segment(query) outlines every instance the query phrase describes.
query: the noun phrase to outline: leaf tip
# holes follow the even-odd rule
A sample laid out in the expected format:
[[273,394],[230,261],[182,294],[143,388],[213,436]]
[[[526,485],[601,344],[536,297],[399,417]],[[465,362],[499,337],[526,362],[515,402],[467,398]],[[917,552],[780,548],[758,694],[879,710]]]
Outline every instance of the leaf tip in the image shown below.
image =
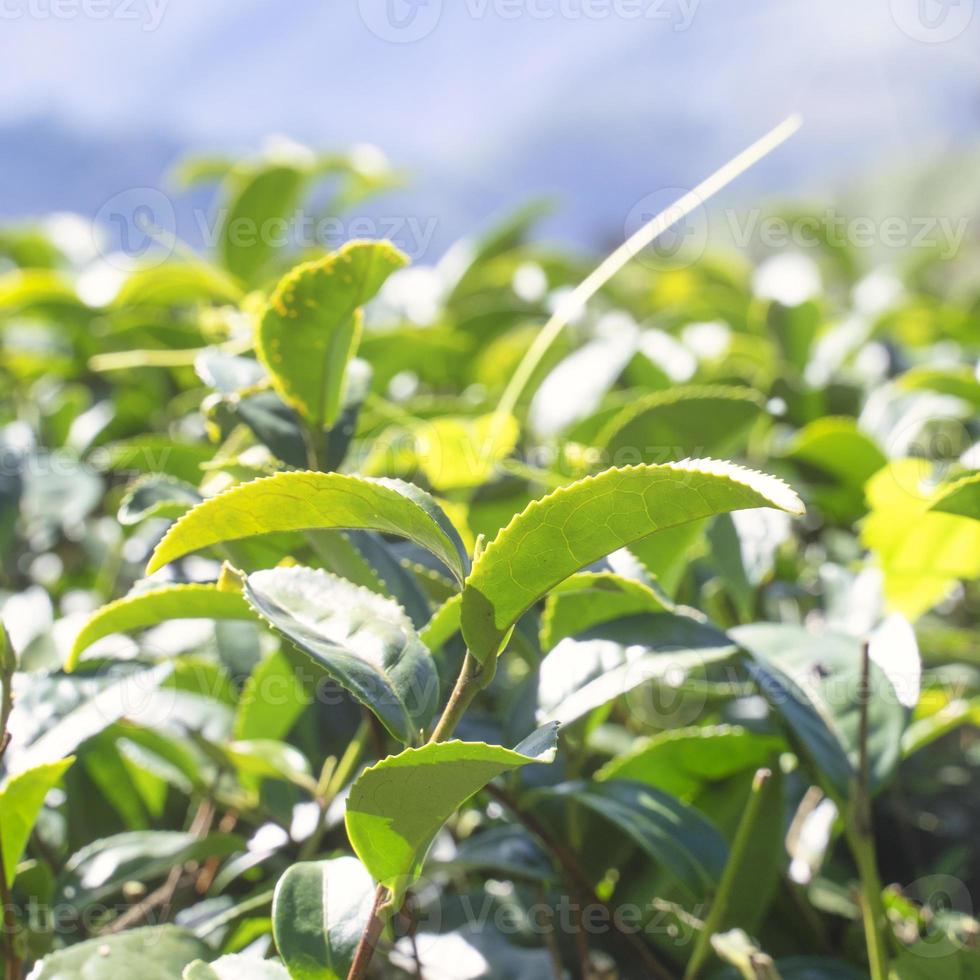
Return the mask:
[[802,516],[805,512],[805,505],[794,489],[778,477],[725,461],[708,458],[687,458],[675,463],[664,464],[672,468],[724,477],[742,485],[768,499],[773,506],[795,516]]

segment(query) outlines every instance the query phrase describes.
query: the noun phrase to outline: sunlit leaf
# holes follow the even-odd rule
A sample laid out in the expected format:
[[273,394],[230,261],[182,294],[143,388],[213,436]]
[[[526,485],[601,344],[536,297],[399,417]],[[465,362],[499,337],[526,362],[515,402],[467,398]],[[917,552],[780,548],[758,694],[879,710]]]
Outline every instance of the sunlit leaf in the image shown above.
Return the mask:
[[329,528],[374,530],[412,540],[438,557],[460,582],[464,579],[469,562],[458,533],[432,498],[415,487],[396,480],[374,480],[332,473],[289,472],[245,483],[201,503],[173,525],[157,547],[147,568],[149,573],[189,553],[220,543],[275,532]]
[[194,961],[213,955],[211,948],[187,930],[171,926],[161,926],[130,930],[113,936],[100,936],[53,953],[45,957],[30,974],[30,980],[119,980],[123,977],[138,977],[142,980],[182,980],[184,968]]
[[938,497],[929,508],[931,512],[939,512],[968,517],[980,522],[980,473],[974,473],[940,489]]
[[240,591],[224,588],[216,584],[170,584],[142,588],[98,610],[85,624],[77,635],[65,666],[67,670],[75,669],[85,650],[101,638],[112,634],[142,630],[172,619],[254,619],[253,615]]
[[200,960],[190,964],[184,971],[182,980],[290,980],[290,973],[279,963],[250,956],[233,954],[221,957],[209,963]]
[[281,281],[273,294],[258,331],[258,354],[268,370],[274,387],[284,400],[300,412],[316,432],[336,421],[342,401],[345,370],[356,349],[361,329],[361,307],[376,294],[388,276],[407,262],[406,257],[388,242],[351,242],[326,258],[298,266]]
[[[363,772],[355,782],[348,797],[346,823],[352,846],[375,880],[400,895],[417,879],[430,845],[442,825],[459,806],[491,780],[505,772],[533,763],[551,763],[557,750],[557,725],[551,724],[535,732],[513,750],[487,744],[453,741],[430,744],[386,758]],[[418,786],[425,786],[425,793],[416,793]]]
[[560,582],[600,557],[660,530],[737,509],[769,506],[800,514],[803,506],[793,491],[775,478],[716,461],[695,460],[656,466],[640,466],[610,470],[562,488],[525,508],[486,548],[474,564],[463,593],[462,631],[472,653],[481,662],[497,655],[504,637],[522,613]]
[[[945,597],[959,579],[971,580],[980,575],[980,522],[958,514],[931,509],[943,491],[937,491],[927,482],[931,469],[927,461],[919,459],[896,460],[877,473],[867,484],[866,491],[871,510],[861,529],[861,541],[874,552],[884,574],[886,598],[890,609],[915,619]],[[966,484],[968,495],[973,484]]]
[[75,760],[72,756],[56,762],[43,764],[19,773],[6,779],[0,787],[0,839],[2,843],[3,867],[0,872],[5,874],[8,886],[14,882],[17,866],[23,854],[48,792],[59,782],[62,776]]

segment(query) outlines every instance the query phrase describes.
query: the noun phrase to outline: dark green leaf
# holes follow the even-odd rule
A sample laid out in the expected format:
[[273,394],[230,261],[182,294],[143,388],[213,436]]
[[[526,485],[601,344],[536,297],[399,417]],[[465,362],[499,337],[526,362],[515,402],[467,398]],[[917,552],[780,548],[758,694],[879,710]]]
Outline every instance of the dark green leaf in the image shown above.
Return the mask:
[[325,571],[296,567],[260,571],[248,576],[245,593],[256,612],[292,641],[365,706],[375,713],[394,737],[407,744],[417,743],[421,730],[430,722],[438,704],[439,684],[435,664],[403,610],[396,603]]
[[341,857],[332,860],[294,864],[279,880],[273,904],[273,927],[276,944],[293,980],[344,980],[352,962],[356,948],[370,916],[374,894],[374,884],[369,873],[356,858]]
[[137,977],[141,980],[182,980],[184,968],[195,961],[212,955],[212,950],[188,931],[171,926],[162,926],[132,930],[108,937],[98,937],[51,954],[36,966],[30,975],[30,980],[120,980]]

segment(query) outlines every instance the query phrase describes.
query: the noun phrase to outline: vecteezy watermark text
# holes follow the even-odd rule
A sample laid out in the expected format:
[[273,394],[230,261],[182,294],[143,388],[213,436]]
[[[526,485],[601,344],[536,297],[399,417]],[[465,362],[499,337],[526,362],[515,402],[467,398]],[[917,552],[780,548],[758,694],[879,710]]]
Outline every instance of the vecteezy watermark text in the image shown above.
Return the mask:
[[941,258],[946,259],[956,254],[969,229],[970,218],[932,215],[892,215],[879,218],[841,214],[833,209],[827,209],[822,213],[789,219],[776,215],[764,215],[756,209],[743,214],[727,209],[725,215],[729,230],[737,247],[744,247],[755,241],[768,248],[814,248],[825,244],[834,247],[912,249],[923,248],[936,249]]
[[211,220],[199,210],[194,216],[198,231],[205,245],[211,248],[216,246],[220,237],[225,237],[234,247],[247,248],[262,244],[275,248],[294,247],[298,249],[319,247],[334,249],[351,239],[380,238],[389,240],[414,260],[422,258],[429,247],[439,221],[435,216],[395,215],[341,217],[337,216],[317,217],[298,208],[292,215],[256,221],[245,217],[230,218],[224,211]]
[[702,202],[685,214],[676,205],[690,190],[671,187],[651,192],[638,200],[629,210],[624,221],[624,236],[627,240],[656,215],[664,213],[669,226],[652,244],[637,251],[636,260],[659,271],[665,268],[691,265],[702,256],[715,236],[730,240],[739,250],[757,246],[767,250],[811,250],[830,247],[859,250],[931,250],[944,262],[958,254],[971,229],[971,217],[962,215],[916,214],[864,215],[844,212],[831,207],[809,213],[786,216],[755,208],[747,210],[729,208],[709,212]]
[[169,197],[156,187],[138,187],[119,192],[103,204],[94,217],[94,226],[108,234],[108,240],[96,239],[96,247],[106,260],[127,270],[137,259],[142,266],[160,264],[173,253],[180,238],[199,241],[211,251],[224,241],[237,249],[262,248],[273,251],[290,250],[299,253],[313,249],[335,250],[351,239],[388,239],[414,262],[433,259],[429,252],[439,225],[439,218],[434,215],[395,213],[326,215],[309,209],[297,208],[290,213],[261,219],[234,215],[227,206],[213,211],[196,208],[178,222],[177,210]]
[[[701,0],[462,0],[458,8],[472,20],[497,19],[503,21],[531,20],[542,21],[598,21],[615,19],[665,24],[677,32],[686,31],[693,23]],[[431,34],[439,24],[443,10],[443,0],[358,0],[362,20],[371,32],[383,40],[396,43],[408,43],[421,40]]]
[[44,21],[72,21],[83,20],[128,22],[139,25],[143,32],[154,32],[162,23],[169,0],[0,0],[0,20],[13,21],[21,20]]

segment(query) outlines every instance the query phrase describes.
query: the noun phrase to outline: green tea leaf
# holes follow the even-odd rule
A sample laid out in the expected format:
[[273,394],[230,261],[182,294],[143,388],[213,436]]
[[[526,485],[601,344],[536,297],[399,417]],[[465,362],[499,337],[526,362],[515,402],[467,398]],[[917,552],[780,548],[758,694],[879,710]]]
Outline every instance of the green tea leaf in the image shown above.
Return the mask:
[[275,532],[332,528],[374,530],[412,540],[438,557],[461,583],[469,566],[467,553],[453,525],[432,498],[414,486],[395,480],[358,478],[347,474],[304,472],[283,473],[242,484],[201,503],[173,525],[156,548],[148,566],[148,574],[187,554],[220,543]]
[[[908,458],[894,461],[874,475],[865,488],[871,511],[861,527],[861,542],[874,552],[884,574],[885,593],[889,608],[914,619],[943,599],[960,579],[971,580],[980,575],[980,523],[958,513],[946,513],[932,507],[944,491],[934,491],[930,485],[931,464],[925,459]],[[968,499],[974,485],[968,482],[953,500]]]
[[265,659],[258,665],[244,685],[237,707],[233,731],[234,736],[239,739],[269,738],[282,739],[286,737],[302,713],[312,701],[312,696],[303,680],[298,676],[285,652],[277,651]]
[[279,879],[273,903],[273,928],[276,945],[293,980],[345,980],[358,944],[370,917],[374,894],[374,882],[365,867],[354,857],[340,857],[331,860],[295,864]]
[[[752,624],[729,631],[734,640],[752,655],[753,661],[748,665],[764,696],[783,718],[795,744],[827,782],[839,800],[848,800],[856,777],[859,753],[861,641],[841,634],[816,634],[797,626],[785,624]],[[885,672],[872,660],[869,666],[868,741],[869,772],[872,789],[880,788],[888,779],[899,761],[901,740],[909,713]]]
[[683,799],[689,799],[707,783],[725,779],[740,772],[757,769],[765,765],[785,745],[781,738],[749,731],[737,726],[719,725],[668,730],[640,741],[632,750],[613,759],[599,770],[596,777],[601,781],[612,779],[626,779],[646,784]]
[[903,759],[919,751],[960,726],[969,725],[980,728],[980,695],[965,699],[957,698],[948,701],[934,713],[916,718],[907,728],[903,735],[901,746]]
[[324,259],[299,265],[281,280],[261,321],[257,336],[257,353],[269,371],[273,385],[284,400],[298,410],[317,432],[336,421],[342,400],[346,368],[357,347],[361,328],[361,307],[376,294],[390,274],[407,263],[407,258],[389,242],[351,242]]
[[73,756],[59,761],[40,765],[7,778],[0,789],[0,839],[2,843],[3,867],[0,872],[5,874],[8,886],[13,884],[17,866],[20,861],[48,793],[59,781],[64,773],[74,762]]
[[737,451],[747,432],[764,411],[765,400],[751,389],[720,386],[675,386],[635,400],[610,420],[596,438],[596,444],[609,464],[620,466],[645,462],[660,463],[694,457],[723,456]]
[[125,931],[113,936],[100,936],[47,955],[30,973],[30,980],[118,980],[137,976],[142,980],[183,980],[183,971],[190,963],[213,955],[211,948],[188,931],[174,926],[162,926]]
[[931,505],[930,511],[952,514],[971,518],[980,522],[980,473],[974,473],[940,489],[938,497]]
[[381,720],[390,733],[405,744],[416,743],[422,730],[431,720],[438,706],[439,683],[434,661],[403,610],[394,602],[325,571],[299,567],[290,567],[259,571],[248,576],[244,593],[256,612],[312,658],[327,673]]
[[154,307],[163,308],[215,303],[236,303],[241,301],[243,295],[240,285],[219,268],[199,259],[192,260],[171,261],[136,269],[128,275],[112,302],[112,306],[121,309],[136,307]]
[[894,380],[898,388],[908,391],[929,390],[959,398],[980,410],[980,380],[973,366],[964,364],[959,366],[937,367],[924,365],[911,369]]
[[183,980],[290,980],[290,973],[279,963],[250,956],[233,954],[221,957],[209,964],[199,959],[184,969]]
[[64,668],[69,671],[76,668],[83,652],[98,640],[108,635],[145,629],[173,619],[254,619],[253,615],[241,592],[220,587],[215,584],[176,584],[141,589],[109,604],[96,612],[85,624],[76,636]]
[[628,578],[610,571],[577,573],[555,587],[549,595],[542,614],[540,636],[542,651],[549,651],[565,638],[576,636],[599,624],[634,614],[669,611],[673,608],[673,602],[655,587],[654,582]]
[[503,529],[477,559],[463,591],[462,632],[473,655],[482,663],[499,652],[503,640],[521,614],[569,575],[607,554],[655,532],[733,510],[769,506],[800,515],[804,507],[795,493],[780,480],[739,467],[711,460],[696,460],[660,465],[612,469],[560,489],[528,506]]
[[420,633],[421,638],[431,650],[436,651],[440,649],[454,636],[460,631],[461,594],[457,593],[445,601],[442,605],[438,607]]
[[172,831],[140,831],[119,834],[97,840],[77,851],[68,861],[58,879],[58,897],[78,908],[82,908],[115,893],[130,880],[148,881],[161,876],[187,861],[226,856],[245,847],[245,842],[235,835],[215,833],[201,839],[195,834]]
[[181,443],[160,435],[150,434],[116,442],[104,447],[107,468],[114,471],[135,471],[149,476],[166,474],[194,486],[199,483],[202,473],[201,466],[213,457],[214,451],[213,447],[191,443]]
[[878,470],[887,463],[887,458],[872,438],[858,428],[854,419],[847,417],[825,417],[810,423],[799,431],[786,451],[786,455],[816,468],[835,478],[845,485],[860,488]]
[[173,519],[179,517],[193,506],[201,502],[202,498],[195,488],[191,485],[167,476],[146,476],[135,481],[126,492],[120,504],[118,515],[119,522],[124,525],[132,525],[151,517],[156,517]]
[[259,284],[271,259],[274,245],[272,236],[273,222],[283,221],[294,208],[307,181],[307,174],[301,169],[285,164],[262,167],[245,174],[233,173],[231,180],[233,191],[221,229],[219,254],[224,265],[233,275],[252,286]]
[[246,740],[236,740],[223,747],[223,752],[234,767],[243,785],[256,787],[265,779],[276,779],[288,781],[307,789],[316,789],[310,774],[310,765],[303,753],[290,744],[269,738],[257,738]]
[[135,670],[126,673],[117,680],[111,680],[75,706],[28,746],[19,751],[14,760],[7,759],[13,771],[20,772],[64,758],[75,751],[83,742],[99,733],[134,710],[146,711],[148,699],[158,687],[173,674],[173,664],[160,664],[147,670]]
[[[655,613],[630,616],[600,625],[577,637],[564,639],[545,657],[540,666],[537,689],[537,719],[539,723],[553,720],[565,726],[595,709],[644,685],[662,683],[672,692],[690,675],[702,673],[706,665],[732,657],[738,648],[725,634],[710,626],[689,617],[667,613]],[[634,711],[644,712],[648,707],[641,700],[632,705]],[[662,719],[646,718],[649,724]]]
[[718,831],[699,811],[667,794],[641,783],[617,779],[600,783],[572,782],[534,792],[534,800],[566,800],[574,806],[584,807],[611,823],[629,838],[657,863],[668,870],[693,898],[703,897],[718,884],[727,858],[728,847]]
[[[493,476],[498,463],[511,453],[518,441],[520,427],[511,415],[501,421],[493,414],[474,417],[444,416],[414,423],[407,432],[395,428],[393,438],[397,440],[395,453],[383,437],[376,441],[364,468],[367,473],[405,473],[406,469],[418,469],[423,473],[430,486],[443,492],[478,487]],[[399,459],[399,466],[393,472],[390,467],[392,455]]]
[[444,822],[472,795],[500,774],[528,764],[553,762],[557,749],[557,725],[551,724],[537,730],[513,750],[481,743],[454,741],[432,743],[391,756],[364,771],[352,786],[347,803],[346,825],[352,846],[375,880],[395,892],[396,899],[418,878],[429,847]]

